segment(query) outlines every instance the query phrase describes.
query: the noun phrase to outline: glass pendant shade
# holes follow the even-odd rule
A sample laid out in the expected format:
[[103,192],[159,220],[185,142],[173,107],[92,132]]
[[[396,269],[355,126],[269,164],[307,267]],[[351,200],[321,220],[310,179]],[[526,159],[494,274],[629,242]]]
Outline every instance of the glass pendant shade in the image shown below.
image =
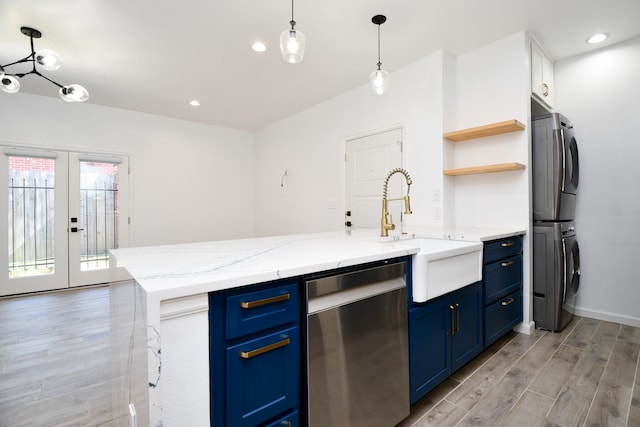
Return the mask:
[[378,95],[382,95],[388,89],[389,83],[389,73],[383,70],[379,69],[370,74],[370,79],[371,87],[374,93]]
[[61,99],[67,102],[83,102],[87,101],[89,97],[89,93],[83,86],[76,84],[72,84],[67,86],[60,88],[59,93]]
[[4,72],[1,79],[0,89],[4,92],[12,94],[17,93],[20,89],[20,83],[18,79],[13,76],[4,75]]
[[292,28],[283,31],[280,36],[280,45],[283,61],[291,63],[300,63],[303,59],[306,43],[306,39],[303,33]]
[[57,53],[53,51],[46,49],[42,49],[35,53],[35,59],[37,62],[43,69],[51,71],[56,70],[60,68],[62,64],[62,60],[61,56]]

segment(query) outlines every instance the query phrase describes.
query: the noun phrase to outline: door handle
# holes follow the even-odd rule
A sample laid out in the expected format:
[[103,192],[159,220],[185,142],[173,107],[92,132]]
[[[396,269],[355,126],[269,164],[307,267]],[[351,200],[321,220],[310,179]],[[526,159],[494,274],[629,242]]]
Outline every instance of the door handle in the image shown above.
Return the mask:
[[461,331],[460,330],[460,306],[457,302],[455,305],[456,309],[456,317],[457,323],[455,332]]
[[450,334],[453,335],[455,334],[455,316],[454,307],[453,305],[449,305],[449,307],[451,314],[451,321]]
[[69,231],[75,233],[81,231],[82,231],[85,229],[83,228],[72,227],[68,230],[71,230]]

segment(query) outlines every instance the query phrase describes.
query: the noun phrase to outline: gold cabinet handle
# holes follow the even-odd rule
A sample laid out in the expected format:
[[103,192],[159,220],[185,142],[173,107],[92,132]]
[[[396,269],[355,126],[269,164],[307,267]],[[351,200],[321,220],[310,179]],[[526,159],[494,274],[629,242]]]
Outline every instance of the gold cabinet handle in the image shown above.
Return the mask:
[[283,347],[290,344],[290,339],[291,338],[287,337],[281,341],[253,350],[247,352],[241,351],[239,356],[244,359],[248,359],[270,351]]
[[280,424],[286,427],[291,427],[292,425],[292,423],[291,422],[287,420],[282,420]]
[[545,97],[549,95],[549,85],[545,83],[543,83],[543,96],[545,96]]
[[290,298],[290,293],[284,294],[259,300],[244,302],[240,302],[240,306],[244,309],[248,309],[264,305],[282,301],[289,300]]
[[511,241],[507,242],[503,242],[501,245],[501,247],[509,247],[513,246],[514,243]]
[[449,305],[449,307],[451,314],[451,327],[450,334],[453,335],[455,334],[455,318],[454,307],[453,305]]
[[456,309],[457,324],[456,327],[456,332],[460,331],[460,306],[457,302],[455,305]]
[[505,301],[502,301],[501,304],[503,306],[507,306],[511,304],[515,301],[513,297],[512,297]]
[[503,267],[508,267],[514,264],[514,261],[511,261],[511,260],[507,262],[502,262],[501,265]]

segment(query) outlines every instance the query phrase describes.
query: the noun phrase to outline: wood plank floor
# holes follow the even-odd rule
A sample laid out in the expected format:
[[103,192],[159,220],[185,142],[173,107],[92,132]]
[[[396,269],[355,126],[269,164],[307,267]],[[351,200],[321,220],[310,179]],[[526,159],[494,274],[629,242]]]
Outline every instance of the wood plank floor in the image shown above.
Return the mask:
[[132,283],[110,286],[13,298],[0,299],[0,427],[71,426],[129,426],[129,401],[135,404],[138,426],[148,425],[148,414],[146,352],[146,334],[140,294]]
[[[139,427],[148,425],[145,328],[141,297],[134,286],[129,284],[15,298],[0,299],[0,427],[67,426],[129,426],[128,403],[135,402]],[[509,333],[416,404],[400,427],[417,426],[640,426],[640,376],[638,369],[640,346],[640,329],[592,319],[576,317],[562,333],[552,333],[536,330],[531,336]]]
[[640,347],[640,329],[594,319],[575,317],[563,332],[555,333],[537,330],[530,336],[512,332],[492,346],[412,407],[411,415],[397,427],[456,426],[512,426],[516,427],[555,426],[640,426],[640,374],[638,370]]

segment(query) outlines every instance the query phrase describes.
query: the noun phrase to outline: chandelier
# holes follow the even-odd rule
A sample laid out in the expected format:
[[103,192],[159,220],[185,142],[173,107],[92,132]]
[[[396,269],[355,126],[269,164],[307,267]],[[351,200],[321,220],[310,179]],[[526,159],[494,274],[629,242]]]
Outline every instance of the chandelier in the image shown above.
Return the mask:
[[[83,86],[76,84],[62,85],[44,75],[37,69],[37,65],[46,70],[51,71],[59,69],[62,63],[62,58],[56,52],[46,49],[40,50],[36,52],[34,49],[34,38],[42,38],[42,33],[34,28],[26,27],[21,27],[21,32],[30,38],[31,53],[25,57],[14,62],[0,66],[0,89],[7,93],[17,93],[20,89],[20,79],[31,74],[41,77],[58,87],[60,98],[67,102],[83,102],[89,99],[89,93]],[[8,68],[15,65],[25,63],[31,63],[32,67],[31,71],[10,73]]]

